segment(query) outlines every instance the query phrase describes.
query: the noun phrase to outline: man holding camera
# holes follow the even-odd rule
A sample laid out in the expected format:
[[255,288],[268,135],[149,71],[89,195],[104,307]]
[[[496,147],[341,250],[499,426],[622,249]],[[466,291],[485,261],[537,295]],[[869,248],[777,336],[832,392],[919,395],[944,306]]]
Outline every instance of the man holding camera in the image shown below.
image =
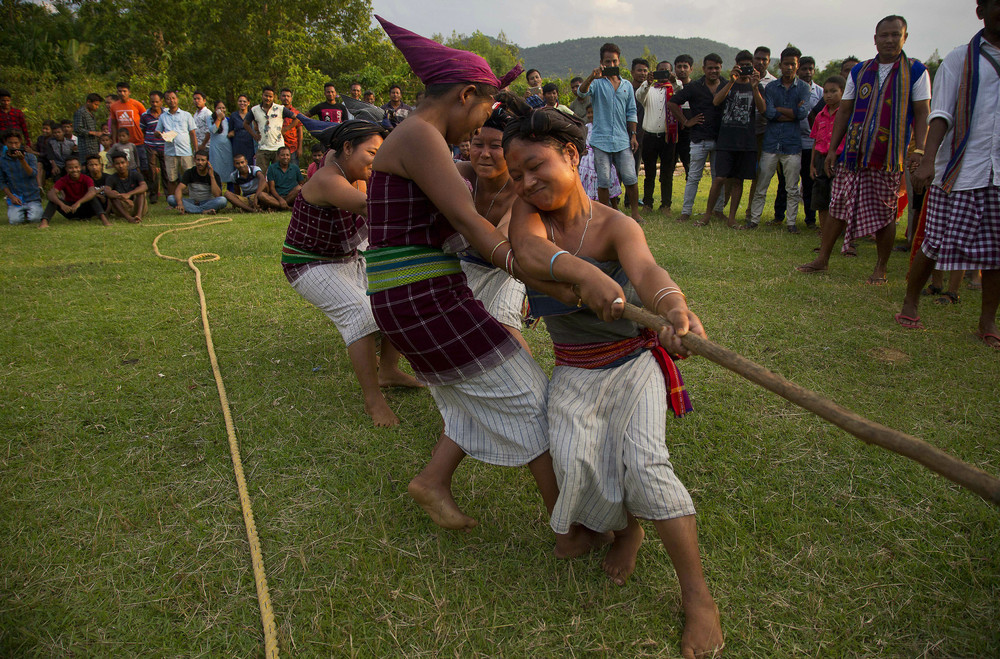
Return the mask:
[[679,127],[675,117],[666,110],[666,105],[674,92],[669,61],[662,61],[657,64],[656,70],[648,73],[645,79],[636,91],[636,101],[645,111],[642,124],[644,135],[641,150],[645,174],[643,188],[643,206],[650,209],[653,205],[653,194],[656,180],[657,160],[661,161],[659,176],[661,200],[660,210],[669,209],[672,202],[672,187],[675,150],[679,134]]
[[41,192],[38,182],[38,166],[36,157],[24,150],[21,133],[16,128],[3,133],[3,143],[6,147],[6,151],[0,158],[0,185],[6,198],[8,209],[8,219],[10,224],[20,224],[26,222],[39,222],[44,212],[41,203]]
[[620,49],[614,43],[605,43],[600,50],[601,65],[592,72],[576,92],[579,97],[592,97],[594,118],[591,139],[598,182],[598,198],[601,204],[610,206],[611,164],[615,166],[628,195],[632,217],[637,223],[642,221],[639,214],[638,181],[633,153],[639,148],[636,136],[637,116],[635,96],[632,86],[621,79],[619,68]]

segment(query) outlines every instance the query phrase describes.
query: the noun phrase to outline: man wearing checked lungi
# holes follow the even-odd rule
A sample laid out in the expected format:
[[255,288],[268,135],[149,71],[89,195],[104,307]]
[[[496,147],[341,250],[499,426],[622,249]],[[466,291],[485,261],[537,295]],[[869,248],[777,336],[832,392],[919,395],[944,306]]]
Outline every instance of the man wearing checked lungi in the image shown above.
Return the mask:
[[[907,36],[907,25],[904,17],[892,15],[877,22],[874,39],[878,54],[876,58],[856,64],[850,73],[833,129],[831,144],[839,144],[846,137],[845,147],[839,157],[836,149],[831,149],[824,164],[825,174],[833,180],[829,211],[831,219],[823,228],[819,255],[812,262],[797,266],[798,272],[811,273],[826,271],[835,242],[843,232],[844,238],[842,251],[846,253],[857,238],[874,235],[877,248],[877,262],[866,284],[881,285],[886,283],[887,264],[894,243],[898,210],[898,195],[905,167],[912,172],[923,159],[931,92],[929,72],[921,62],[907,57],[903,49]],[[911,138],[911,127],[914,148],[906,155]]]
[[1000,294],[1000,119],[1000,0],[978,0],[976,14],[984,23],[984,29],[977,33],[969,44],[957,48],[947,55],[936,73],[926,155],[913,176],[914,186],[922,188],[933,182],[927,195],[924,239],[911,264],[906,294],[901,311],[894,317],[899,324],[910,329],[922,329],[918,311],[920,293],[933,270],[982,270],[982,306],[976,335],[988,346],[1000,350],[1000,334],[997,327],[996,318]]

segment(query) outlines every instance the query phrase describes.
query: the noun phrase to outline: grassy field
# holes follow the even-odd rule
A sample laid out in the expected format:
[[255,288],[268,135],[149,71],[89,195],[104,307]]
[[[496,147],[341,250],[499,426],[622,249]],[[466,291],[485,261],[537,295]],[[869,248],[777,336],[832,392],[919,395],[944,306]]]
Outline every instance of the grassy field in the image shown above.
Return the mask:
[[[249,555],[216,391],[204,346],[192,273],[184,265],[155,258],[150,243],[163,228],[57,221],[51,229],[0,226],[0,284],[4,310],[0,474],[0,656],[261,656],[263,645]],[[235,215],[233,223],[165,236],[160,249],[179,257],[212,250],[223,259],[202,266],[216,346],[231,401],[262,545],[283,654],[303,656],[677,656],[682,624],[677,584],[666,553],[650,531],[631,583],[617,589],[602,575],[598,557],[556,561],[543,507],[527,471],[466,462],[454,481],[459,504],[482,524],[471,533],[442,532],[407,498],[406,483],[425,462],[441,423],[428,392],[391,390],[387,398],[404,423],[391,431],[371,428],[340,337],[331,323],[287,286],[278,262],[286,215]],[[719,367],[697,357],[682,364],[696,413],[669,424],[667,440],[677,471],[696,499],[707,579],[719,603],[730,657],[1000,657],[1000,520],[997,509],[902,457],[872,448]],[[812,230],[795,236],[767,227],[751,233],[680,225],[653,212],[646,227],[652,250],[677,279],[713,339],[878,421],[918,436],[994,474],[1000,474],[1000,358],[973,338],[980,294],[964,290],[960,306],[922,306],[927,331],[904,331],[891,320],[904,294],[905,257],[894,253],[886,287],[863,286],[874,260],[874,245],[861,241],[856,260],[834,256],[830,273],[809,277],[792,272],[819,241]],[[525,333],[542,366],[551,369],[551,350],[542,327]],[[147,223],[183,221],[159,205]]]

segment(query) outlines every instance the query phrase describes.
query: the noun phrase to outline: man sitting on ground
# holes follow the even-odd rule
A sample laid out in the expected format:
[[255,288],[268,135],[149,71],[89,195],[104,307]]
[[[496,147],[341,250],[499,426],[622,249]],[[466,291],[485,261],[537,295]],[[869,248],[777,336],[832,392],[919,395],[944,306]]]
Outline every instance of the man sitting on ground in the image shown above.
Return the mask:
[[82,168],[78,156],[73,155],[66,157],[65,164],[66,175],[58,179],[47,195],[49,202],[46,207],[39,228],[49,228],[49,222],[58,211],[68,219],[86,220],[97,215],[105,227],[111,224],[96,198],[97,193],[93,179],[82,173]]
[[86,157],[84,164],[84,171],[94,182],[94,187],[97,194],[95,198],[105,213],[109,213],[109,203],[104,190],[104,185],[105,173],[103,169],[100,157],[96,155],[91,155]]
[[110,203],[111,210],[130,222],[136,224],[140,223],[147,209],[146,200],[146,194],[148,187],[143,176],[138,169],[131,168],[124,153],[117,151],[111,156],[116,173],[105,176],[104,183],[105,195]]
[[[223,195],[221,179],[212,167],[209,158],[209,152],[205,149],[199,149],[195,154],[194,158],[195,166],[185,171],[176,186],[174,195],[168,196],[167,201],[171,207],[176,207],[181,214],[190,213],[202,213],[213,214],[227,205],[227,199]],[[190,199],[185,199],[183,194],[190,187]]]
[[267,195],[258,198],[258,204],[282,210],[288,210],[298,194],[305,179],[300,169],[291,165],[291,156],[288,147],[282,147],[278,152],[278,162],[270,165],[267,171]]
[[244,155],[236,154],[233,159],[234,170],[228,182],[235,183],[240,192],[225,192],[225,198],[236,207],[246,212],[259,212],[263,209],[261,201],[266,198],[277,206],[277,201],[270,198],[266,192],[267,184],[262,170],[255,165],[249,163]]

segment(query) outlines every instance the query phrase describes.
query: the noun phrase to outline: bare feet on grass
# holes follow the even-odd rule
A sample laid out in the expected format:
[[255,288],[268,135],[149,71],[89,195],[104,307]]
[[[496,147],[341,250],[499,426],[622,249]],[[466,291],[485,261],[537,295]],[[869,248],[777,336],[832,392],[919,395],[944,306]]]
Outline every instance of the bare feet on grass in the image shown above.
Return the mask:
[[690,598],[683,603],[685,614],[685,625],[681,641],[681,655],[686,659],[707,659],[713,657],[720,657],[724,644],[718,608],[710,595],[706,592],[703,596]]
[[366,400],[364,407],[367,414],[372,418],[373,422],[376,427],[396,427],[400,422],[398,418],[390,408],[380,393],[377,399],[370,400]]
[[569,533],[565,534],[558,534],[553,554],[558,558],[566,559],[578,557],[596,550],[608,544],[613,541],[614,536],[611,532],[604,533],[598,532],[581,525],[573,525]]
[[602,567],[614,584],[624,586],[635,568],[637,555],[644,537],[644,531],[641,525],[633,518],[625,529],[615,532],[614,540],[603,561]]
[[398,387],[421,388],[425,386],[414,377],[397,368],[381,367],[378,372],[378,383],[380,387]]
[[476,520],[462,513],[453,498],[450,490],[445,487],[433,485],[421,481],[419,476],[410,481],[408,491],[411,496],[431,518],[434,523],[446,529],[459,530],[470,530],[479,524]]

